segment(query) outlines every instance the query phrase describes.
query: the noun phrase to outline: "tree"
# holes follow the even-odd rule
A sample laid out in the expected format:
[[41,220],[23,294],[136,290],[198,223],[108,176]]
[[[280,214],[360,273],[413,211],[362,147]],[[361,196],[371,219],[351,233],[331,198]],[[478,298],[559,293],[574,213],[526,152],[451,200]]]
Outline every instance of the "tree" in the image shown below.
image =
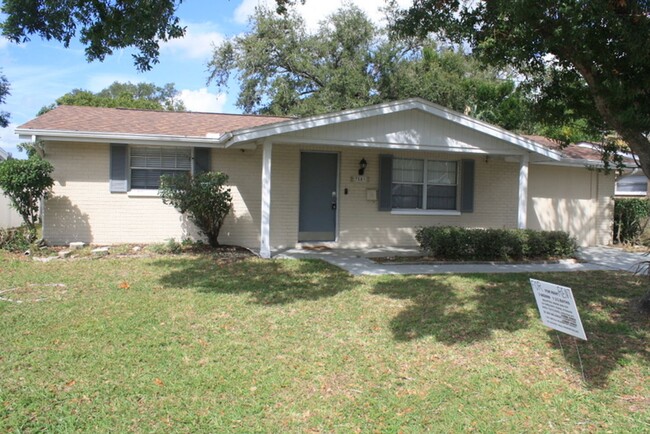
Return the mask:
[[80,41],[85,47],[87,61],[102,60],[116,49],[134,47],[137,51],[133,56],[137,69],[141,71],[150,70],[153,64],[158,63],[159,49],[160,42],[184,36],[185,31],[175,13],[182,0],[79,0],[57,1],[17,0],[3,0],[1,10],[6,16],[1,25],[3,35],[12,42],[19,43],[29,41],[30,35],[36,35],[47,40],[55,40],[63,43],[66,49],[78,33]]
[[33,154],[26,160],[10,159],[0,163],[0,187],[4,192],[5,196],[9,197],[12,207],[16,209],[21,216],[30,233],[31,241],[35,240],[36,232],[36,226],[39,215],[39,202],[55,183],[50,175],[54,167],[47,161]]
[[536,92],[538,100],[549,118],[582,119],[592,131],[607,129],[616,132],[639,158],[641,167],[650,176],[650,57],[647,52],[650,39],[650,3],[642,0],[590,0],[506,1],[419,0],[410,9],[403,11],[394,28],[399,34],[424,36],[431,33],[459,44],[467,44],[486,63],[499,68],[508,66],[515,68],[528,86]]
[[[9,87],[9,83],[7,79],[4,75],[0,74],[0,105],[5,104],[6,102],[6,97],[10,95]],[[0,127],[4,128],[8,126],[10,117],[9,113],[4,111],[0,111]]]
[[185,107],[182,101],[178,97],[179,92],[175,88],[173,82],[160,87],[152,83],[121,83],[116,81],[108,87],[96,93],[80,89],[75,89],[57,99],[55,104],[43,107],[39,112],[38,116],[60,105],[66,105],[123,108],[150,110],[184,111]]
[[172,206],[187,216],[208,239],[210,246],[219,247],[218,239],[219,233],[225,219],[231,209],[232,199],[230,189],[226,187],[228,175],[218,172],[203,172],[193,177],[186,175],[179,176],[167,175],[162,175],[159,193],[164,203]]
[[458,50],[442,49],[430,40],[392,40],[357,7],[347,5],[322,22],[316,33],[309,33],[302,19],[291,9],[283,17],[268,9],[257,9],[252,19],[250,32],[216,46],[213,58],[209,65],[210,80],[220,88],[225,87],[233,73],[238,78],[240,85],[237,105],[245,111],[279,115],[311,115],[417,96],[509,128],[520,129],[524,127],[525,101],[512,80],[503,79],[495,68],[481,68],[477,61]]

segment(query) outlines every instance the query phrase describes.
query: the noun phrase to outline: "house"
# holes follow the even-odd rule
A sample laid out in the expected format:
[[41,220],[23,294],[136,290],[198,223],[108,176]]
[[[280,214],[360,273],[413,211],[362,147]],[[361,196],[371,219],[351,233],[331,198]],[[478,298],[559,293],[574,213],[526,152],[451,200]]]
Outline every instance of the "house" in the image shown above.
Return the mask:
[[410,99],[299,119],[243,115],[141,111],[121,109],[61,106],[17,128],[20,138],[43,143],[45,157],[54,164],[55,194],[45,202],[43,236],[52,245],[80,241],[97,244],[146,243],[196,236],[196,229],[171,207],[163,204],[157,193],[159,174],[216,170],[228,173],[234,199],[232,211],[221,230],[220,242],[258,249],[264,258],[281,249],[314,243],[340,248],[415,245],[414,232],[418,226],[439,225],[567,230],[583,245],[609,244],[611,240],[614,176],[584,168],[599,162],[572,157],[537,142],[420,99]]
[[[23,222],[22,218],[15,209],[11,207],[11,203],[8,197],[4,195],[3,191],[0,188],[0,228],[9,228],[16,227],[20,226]],[[0,164],[4,161],[9,158],[9,155],[4,149],[0,148]]]

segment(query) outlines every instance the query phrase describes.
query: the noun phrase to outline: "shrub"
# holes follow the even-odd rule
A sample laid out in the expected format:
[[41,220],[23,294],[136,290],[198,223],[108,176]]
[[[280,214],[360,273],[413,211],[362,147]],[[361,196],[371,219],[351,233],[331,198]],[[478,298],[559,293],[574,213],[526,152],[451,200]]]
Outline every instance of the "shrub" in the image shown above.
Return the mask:
[[203,172],[193,177],[187,176],[178,176],[162,175],[159,193],[164,203],[174,206],[178,211],[186,215],[208,239],[210,246],[215,247],[219,246],[218,237],[220,230],[227,215],[231,208],[232,200],[230,189],[225,186],[229,176],[219,172]]
[[570,257],[575,254],[576,242],[568,233],[556,231],[542,231],[511,229],[470,229],[448,226],[418,228],[416,238],[421,248],[434,258],[449,260],[514,260],[560,258]]
[[35,155],[31,155],[27,160],[8,159],[0,164],[0,187],[11,201],[11,206],[17,210],[29,230],[30,241],[34,241],[36,234],[36,225],[39,215],[38,211],[40,199],[50,190],[54,183],[50,175],[54,167],[47,161]]
[[615,199],[614,216],[614,241],[618,243],[624,243],[637,244],[648,222],[648,218],[650,215],[650,203],[647,199],[629,198]]

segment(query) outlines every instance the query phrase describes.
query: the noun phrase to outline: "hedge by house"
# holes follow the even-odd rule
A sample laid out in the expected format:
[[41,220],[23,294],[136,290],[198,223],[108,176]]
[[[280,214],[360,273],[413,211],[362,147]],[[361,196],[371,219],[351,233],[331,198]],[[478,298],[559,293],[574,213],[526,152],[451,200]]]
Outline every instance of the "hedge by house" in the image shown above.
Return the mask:
[[534,259],[567,258],[573,256],[577,247],[576,240],[567,233],[559,231],[542,231],[514,229],[471,229],[449,226],[419,228],[416,233],[416,239],[424,251],[433,258],[444,260],[523,260]]

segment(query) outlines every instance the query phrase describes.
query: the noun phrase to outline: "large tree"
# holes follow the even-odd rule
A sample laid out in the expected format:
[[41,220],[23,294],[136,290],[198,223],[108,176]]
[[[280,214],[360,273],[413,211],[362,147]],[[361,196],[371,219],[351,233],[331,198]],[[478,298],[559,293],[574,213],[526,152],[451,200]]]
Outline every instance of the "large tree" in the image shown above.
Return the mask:
[[525,102],[511,80],[503,79],[494,68],[482,68],[473,58],[457,50],[441,49],[431,40],[392,40],[357,7],[347,5],[323,21],[315,32],[308,31],[303,20],[291,9],[281,17],[271,10],[258,8],[251,20],[251,27],[248,32],[224,42],[216,48],[210,65],[210,79],[220,88],[227,86],[231,76],[236,75],[239,85],[238,106],[245,111],[281,115],[309,115],[417,96],[512,129],[522,128],[525,118]]
[[2,34],[11,41],[18,43],[29,41],[30,35],[36,35],[48,40],[55,40],[63,43],[66,48],[76,37],[85,47],[86,56],[89,61],[102,60],[116,49],[133,47],[137,50],[133,57],[138,70],[149,70],[153,64],[158,63],[159,44],[170,39],[182,37],[185,32],[175,11],[183,0],[78,0],[56,1],[28,0],[3,0],[1,10],[6,16],[1,24]]
[[135,84],[129,82],[123,83],[116,81],[106,88],[96,93],[81,89],[75,89],[58,98],[55,104],[44,107],[38,112],[38,116],[52,109],[57,105],[68,105],[102,107],[125,108],[151,110],[184,111],[185,107],[173,83],[168,83],[161,87],[151,83],[142,82]]
[[487,64],[497,67],[513,67],[519,72],[524,83],[536,92],[544,114],[557,120],[564,118],[580,118],[588,121],[592,129],[606,129],[616,132],[637,156],[646,175],[650,175],[650,61],[650,3],[644,0],[492,0],[488,1],[434,0],[416,0],[411,8],[403,12],[395,27],[400,34],[424,36],[431,33],[459,44],[466,44]]
[[[7,79],[4,75],[0,74],[0,105],[4,104],[6,103],[6,99],[10,94],[9,87],[9,83]],[[9,113],[5,111],[0,111],[0,127],[4,128],[8,126],[10,117]]]

